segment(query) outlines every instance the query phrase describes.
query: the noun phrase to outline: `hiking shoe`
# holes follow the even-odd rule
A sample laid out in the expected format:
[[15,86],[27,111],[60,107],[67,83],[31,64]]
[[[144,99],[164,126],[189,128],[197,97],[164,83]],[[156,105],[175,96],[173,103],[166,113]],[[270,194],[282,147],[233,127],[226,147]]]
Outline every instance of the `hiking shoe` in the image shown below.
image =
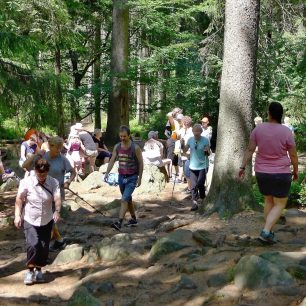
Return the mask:
[[41,270],[35,270],[34,275],[34,282],[37,283],[44,283],[45,281],[43,274]]
[[25,276],[24,280],[24,284],[27,285],[32,285],[34,282],[35,277],[34,275],[34,271],[28,271]]
[[63,240],[62,242],[55,240],[52,246],[51,244],[49,247],[49,251],[53,252],[64,249],[66,246],[66,242]]
[[272,244],[274,244],[278,241],[275,238],[274,232],[269,232],[268,234],[266,233],[262,230],[259,237],[257,238],[261,241],[265,243]]
[[113,223],[112,222],[111,227],[118,231],[122,230],[121,229],[121,223],[118,221],[117,221]]
[[138,224],[137,220],[132,218],[132,219],[129,220],[125,225],[125,226],[130,227],[136,227]]
[[196,203],[193,203],[192,208],[191,207],[190,211],[194,211],[198,210],[199,207],[198,206]]

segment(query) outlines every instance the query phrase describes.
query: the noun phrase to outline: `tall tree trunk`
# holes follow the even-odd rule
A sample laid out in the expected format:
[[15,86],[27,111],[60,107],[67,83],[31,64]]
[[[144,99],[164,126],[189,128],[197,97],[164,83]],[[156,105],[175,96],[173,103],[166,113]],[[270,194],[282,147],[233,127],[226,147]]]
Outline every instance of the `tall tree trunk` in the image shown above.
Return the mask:
[[[94,108],[95,128],[101,129],[101,72],[100,74],[101,68],[101,57],[99,56],[95,62],[94,64],[93,71],[94,91],[93,89],[94,103]],[[95,36],[94,45],[95,53],[100,53],[101,45],[101,22],[99,19],[96,23],[95,28]]]
[[111,84],[112,88],[109,101],[107,127],[107,140],[110,144],[114,144],[118,139],[118,130],[121,124],[129,125],[129,97],[128,90],[129,82],[127,78],[129,47],[129,17],[128,0],[113,0],[113,11],[112,34],[111,77]]
[[[144,77],[145,77],[143,68],[141,66],[139,69],[139,81],[137,85],[137,119],[140,125],[146,122],[147,116],[148,96],[148,90],[147,86],[144,81]],[[139,59],[143,59],[148,56],[148,48],[143,46],[141,46],[139,52]],[[142,35],[142,39],[146,39],[144,35]]]
[[56,83],[56,105],[58,118],[57,123],[57,134],[62,137],[64,137],[64,117],[63,98],[61,82],[60,76],[61,78],[61,53],[60,49],[57,45],[56,47],[55,54],[55,75],[57,76]]
[[255,97],[256,55],[257,49],[259,12],[260,0],[226,0],[225,13],[225,25],[224,48],[223,64],[221,84],[219,116],[218,125],[218,134],[215,163],[211,188],[208,196],[204,202],[204,210],[211,212],[217,211],[224,216],[229,216],[242,210],[248,207],[255,207],[255,202],[252,195],[251,188],[251,167],[249,166],[247,170],[247,180],[243,182],[236,179],[244,152],[247,146],[252,126],[252,107]]

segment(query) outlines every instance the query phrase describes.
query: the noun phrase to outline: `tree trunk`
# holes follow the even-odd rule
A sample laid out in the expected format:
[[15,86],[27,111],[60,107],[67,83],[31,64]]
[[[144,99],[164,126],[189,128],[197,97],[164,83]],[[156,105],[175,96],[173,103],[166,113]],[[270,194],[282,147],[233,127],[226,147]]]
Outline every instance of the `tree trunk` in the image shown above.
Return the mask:
[[58,118],[57,123],[57,132],[58,136],[64,137],[64,115],[63,100],[63,96],[60,76],[61,78],[61,52],[58,46],[56,46],[55,55],[55,75],[57,76],[56,81],[56,105]]
[[[93,71],[94,87],[93,94],[94,98],[95,128],[101,129],[101,72],[100,74],[101,68],[101,57],[99,56],[95,62],[94,64]],[[101,45],[101,21],[97,20],[95,27],[95,36],[94,45],[95,53],[100,53]]]
[[251,190],[251,165],[249,165],[246,174],[246,180],[242,181],[238,180],[237,176],[249,138],[252,127],[252,107],[255,97],[256,58],[258,35],[259,7],[259,0],[227,0],[225,10],[225,25],[224,48],[223,64],[221,84],[219,116],[218,121],[218,135],[216,153],[212,183],[208,196],[204,202],[203,210],[209,212],[217,212],[224,216],[230,216],[249,207],[254,208],[256,205]]
[[129,47],[129,12],[127,4],[129,0],[113,0],[113,12],[112,35],[111,76],[111,84],[112,88],[109,101],[107,127],[107,140],[110,144],[114,144],[118,139],[118,130],[121,125],[129,125],[129,96],[128,92],[129,82],[127,78]]

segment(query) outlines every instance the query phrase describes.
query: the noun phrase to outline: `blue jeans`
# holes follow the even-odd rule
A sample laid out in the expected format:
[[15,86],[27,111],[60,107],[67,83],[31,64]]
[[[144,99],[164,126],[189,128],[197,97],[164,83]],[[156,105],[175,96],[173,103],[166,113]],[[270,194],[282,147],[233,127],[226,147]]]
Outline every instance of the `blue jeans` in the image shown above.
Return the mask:
[[138,174],[133,175],[129,176],[119,174],[119,185],[120,191],[122,195],[122,200],[127,202],[132,201],[132,194],[134,191],[135,190],[138,178]]

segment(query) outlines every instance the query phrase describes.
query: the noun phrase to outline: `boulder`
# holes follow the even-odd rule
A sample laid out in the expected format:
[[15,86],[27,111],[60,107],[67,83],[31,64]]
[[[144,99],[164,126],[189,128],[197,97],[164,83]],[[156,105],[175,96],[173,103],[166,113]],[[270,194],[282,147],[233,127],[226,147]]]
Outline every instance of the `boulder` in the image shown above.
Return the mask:
[[[106,173],[108,165],[108,163],[101,165],[99,169],[99,172],[104,174],[105,173]],[[115,162],[115,163],[111,171],[111,173],[117,173],[118,171],[118,162]]]
[[84,306],[82,305],[91,306],[102,306],[102,303],[97,299],[89,293],[89,291],[84,287],[82,286],[76,290],[73,294],[69,301],[68,300],[67,306]]
[[234,277],[235,285],[240,288],[247,288],[252,289],[263,288],[267,288],[271,286],[289,286],[295,284],[295,281],[289,273],[284,269],[280,266],[274,264],[267,260],[255,255],[249,255],[241,258],[234,270]]
[[136,247],[132,243],[132,238],[129,234],[123,233],[115,235],[111,238],[104,238],[101,242],[96,245],[97,252],[100,259],[109,261],[113,261],[122,260],[130,257],[139,255],[140,254],[136,251]]
[[157,194],[161,192],[165,188],[166,184],[165,176],[160,170],[157,166],[151,165],[144,165],[144,167],[141,186],[140,185],[137,189],[136,187],[134,194],[136,195],[147,194]]
[[162,223],[166,221],[168,221],[171,219],[167,216],[161,216],[156,218],[151,220],[152,221],[146,222],[146,223],[144,227],[146,228],[144,229],[155,229]]
[[223,274],[214,274],[216,275],[212,275],[208,278],[207,283],[208,287],[220,287],[225,285],[229,281],[227,276]]
[[103,177],[100,171],[95,171],[91,173],[80,183],[81,188],[88,191],[94,189],[96,189],[102,186],[103,181]]
[[83,247],[78,244],[71,244],[73,245],[69,245],[63,250],[59,253],[53,262],[53,265],[60,265],[65,264],[76,261],[82,259],[84,252]]
[[192,243],[192,232],[188,230],[179,229],[162,238],[158,239],[151,249],[149,259],[152,263],[158,260],[164,255],[180,250],[187,247],[194,246]]
[[63,201],[62,206],[64,206],[68,208],[69,207],[72,212],[73,210],[73,212],[78,210],[81,206],[76,202],[78,201],[73,200],[69,199],[71,200],[67,200]]

